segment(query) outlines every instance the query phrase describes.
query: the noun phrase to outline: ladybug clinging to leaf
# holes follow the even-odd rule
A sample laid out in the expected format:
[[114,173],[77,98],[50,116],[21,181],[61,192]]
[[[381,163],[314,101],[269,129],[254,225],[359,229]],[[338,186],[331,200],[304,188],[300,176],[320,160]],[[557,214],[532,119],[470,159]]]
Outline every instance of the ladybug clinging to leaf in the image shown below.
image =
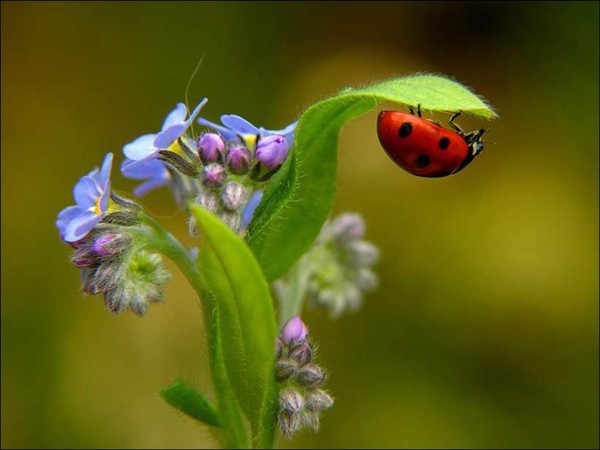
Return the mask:
[[386,153],[402,168],[412,174],[423,177],[444,177],[458,172],[468,165],[483,149],[484,145],[482,136],[486,130],[482,129],[465,133],[454,122],[461,112],[454,113],[449,120],[449,124],[455,131],[444,128],[439,123],[422,118],[419,104],[416,116],[411,106],[409,114],[397,111],[383,111],[379,114],[377,128],[379,140]]

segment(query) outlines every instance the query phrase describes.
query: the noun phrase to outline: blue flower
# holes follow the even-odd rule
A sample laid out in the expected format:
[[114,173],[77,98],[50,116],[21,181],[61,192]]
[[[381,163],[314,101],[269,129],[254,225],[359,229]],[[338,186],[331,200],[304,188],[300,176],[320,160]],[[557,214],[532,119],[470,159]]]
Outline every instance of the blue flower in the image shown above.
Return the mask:
[[110,175],[113,159],[113,154],[109,152],[106,156],[100,170],[95,169],[87,175],[81,178],[74,188],[74,197],[76,205],[65,208],[59,213],[56,225],[63,240],[67,242],[75,242],[85,237],[95,225],[99,223],[105,215],[109,207],[110,187]]
[[237,138],[250,148],[254,148],[257,137],[262,138],[272,135],[279,135],[284,137],[288,143],[293,143],[294,139],[294,134],[297,123],[297,121],[280,130],[268,130],[262,127],[257,127],[238,115],[221,115],[221,121],[224,126],[219,125],[202,118],[198,118],[197,122],[202,125],[211,128],[220,132],[228,142]]
[[153,189],[169,183],[170,176],[166,168],[165,163],[156,159],[159,150],[168,149],[185,133],[208,99],[204,98],[196,107],[186,120],[187,109],[184,103],[178,103],[175,109],[168,114],[159,133],[143,135],[123,147],[123,152],[127,158],[121,166],[121,170],[124,176],[134,179],[148,179],[142,184],[133,192],[137,195],[143,195]]

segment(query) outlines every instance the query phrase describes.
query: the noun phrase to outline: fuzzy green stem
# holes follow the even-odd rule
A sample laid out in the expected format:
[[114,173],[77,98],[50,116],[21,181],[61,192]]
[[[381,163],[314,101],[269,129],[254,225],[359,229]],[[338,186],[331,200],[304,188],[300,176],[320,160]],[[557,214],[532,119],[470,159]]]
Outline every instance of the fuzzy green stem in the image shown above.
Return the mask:
[[[163,228],[156,220],[149,216],[144,214],[142,218],[143,223],[148,226],[140,227],[130,227],[132,234],[139,236],[139,240],[144,243],[146,248],[156,251],[161,253],[173,261],[186,277],[198,295],[201,300],[203,313],[204,329],[211,330],[217,325],[213,323],[214,302],[210,295],[205,295],[200,277],[195,262],[190,258],[188,249],[177,239],[170,233]],[[231,432],[225,426],[221,429],[211,428],[211,430],[218,439],[222,441],[224,448],[228,447],[227,443],[231,443],[231,436],[225,436],[221,433],[226,433]],[[213,340],[214,333],[207,333],[207,343],[210,350],[216,346]],[[215,374],[213,371],[212,375],[214,383]],[[213,363],[210,368],[214,368]]]
[[[196,268],[195,262],[189,256],[189,250],[177,239],[172,234],[168,232],[154,219],[144,214],[143,222],[152,228],[153,233],[144,233],[144,240],[149,247],[165,255],[174,262],[186,277],[201,299],[202,297],[202,287],[199,274]],[[209,301],[203,298],[203,302]],[[209,314],[208,320],[211,319]]]
[[311,274],[311,270],[306,265],[306,258],[302,258],[294,268],[287,276],[287,283],[278,290],[278,294],[280,306],[279,317],[280,315],[280,328],[293,316],[300,315],[303,308],[307,288],[308,280]]

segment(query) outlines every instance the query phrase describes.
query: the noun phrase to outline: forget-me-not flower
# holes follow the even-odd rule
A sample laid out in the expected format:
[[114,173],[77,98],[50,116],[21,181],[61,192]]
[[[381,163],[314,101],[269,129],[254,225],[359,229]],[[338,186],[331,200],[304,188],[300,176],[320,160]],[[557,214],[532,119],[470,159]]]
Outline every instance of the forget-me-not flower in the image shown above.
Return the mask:
[[279,135],[284,137],[288,143],[293,143],[297,121],[280,130],[268,130],[262,127],[257,127],[238,115],[221,115],[221,121],[224,126],[219,125],[200,117],[197,122],[202,125],[213,129],[219,131],[224,138],[228,141],[239,139],[252,150],[256,143],[257,138],[263,138],[272,135]]
[[109,207],[110,187],[110,175],[113,159],[113,154],[109,152],[106,156],[102,165],[101,169],[96,168],[87,175],[81,178],[74,188],[74,197],[76,205],[65,208],[59,213],[56,225],[63,240],[67,242],[76,242],[83,238],[91,231],[94,226],[100,222],[105,215]]
[[172,148],[179,138],[184,135],[208,99],[204,98],[196,107],[186,120],[187,108],[184,103],[178,103],[175,109],[168,114],[159,133],[143,135],[123,147],[123,152],[127,158],[120,167],[124,176],[135,179],[147,179],[147,181],[138,187],[134,193],[142,196],[150,190],[168,183],[170,177],[164,162],[156,159],[159,151]]

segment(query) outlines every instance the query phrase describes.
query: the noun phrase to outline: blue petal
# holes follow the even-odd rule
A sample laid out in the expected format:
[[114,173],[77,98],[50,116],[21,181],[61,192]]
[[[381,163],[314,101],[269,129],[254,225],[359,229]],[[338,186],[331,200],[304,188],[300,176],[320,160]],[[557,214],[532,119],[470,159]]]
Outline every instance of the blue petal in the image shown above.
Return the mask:
[[264,130],[264,131],[270,134],[279,135],[281,135],[285,137],[287,142],[291,145],[293,145],[294,139],[294,135],[296,127],[298,123],[298,121],[296,121],[291,124],[280,130],[268,130],[261,129],[262,132]]
[[75,242],[86,236],[91,230],[103,217],[99,215],[97,215],[92,211],[85,211],[69,221],[65,229],[65,234],[63,239],[68,242]]
[[147,181],[143,183],[136,187],[133,191],[134,195],[141,197],[145,195],[152,190],[165,185],[169,183],[169,177],[165,178],[154,178]]
[[187,114],[187,109],[184,103],[178,103],[175,109],[168,114],[163,124],[162,128],[163,132],[167,128],[172,126],[176,124],[184,122],[185,118]]
[[156,151],[153,144],[156,134],[147,134],[142,136],[141,136],[136,139],[123,147],[123,152],[127,158],[134,160],[139,160],[144,158],[150,155]]
[[70,221],[82,213],[84,211],[80,207],[76,206],[69,206],[60,212],[57,219],[55,223],[59,231],[61,239],[63,239],[65,234],[65,230]]
[[99,174],[96,180],[102,189],[106,190],[106,186],[110,179],[111,170],[114,157],[113,153],[108,153],[105,157]]
[[101,194],[100,188],[95,180],[90,176],[83,176],[79,181],[74,188],[74,198],[78,206],[84,209],[94,206],[97,199]]
[[100,209],[103,215],[108,210],[110,193],[110,180],[107,180],[106,184],[104,187],[104,191],[101,196],[100,199]]
[[294,140],[294,135],[295,131],[298,121],[293,123],[280,130],[268,130],[262,127],[259,129],[261,137],[266,137],[272,135],[279,135],[284,137],[291,147],[293,146]]
[[221,115],[221,122],[227,127],[238,134],[259,134],[259,129],[245,119],[239,116],[235,115]]
[[125,177],[136,179],[141,179],[161,177],[168,176],[168,172],[166,168],[165,163],[157,159],[137,161],[126,159],[121,166],[121,171]]
[[219,132],[227,141],[231,141],[233,139],[237,138],[237,134],[236,132],[215,123],[202,118],[198,118],[197,123],[206,127],[211,128]]
[[189,117],[185,122],[185,127],[187,131],[192,122],[197,116],[202,108],[206,103],[209,100],[205,97],[196,107]]
[[158,149],[167,149],[183,134],[184,134],[187,128],[185,123],[179,123],[170,126],[157,134],[155,140],[154,138],[153,146]]
[[241,225],[241,229],[245,229],[248,225],[252,219],[255,211],[262,199],[263,191],[257,191],[253,193],[244,209],[242,216]]

